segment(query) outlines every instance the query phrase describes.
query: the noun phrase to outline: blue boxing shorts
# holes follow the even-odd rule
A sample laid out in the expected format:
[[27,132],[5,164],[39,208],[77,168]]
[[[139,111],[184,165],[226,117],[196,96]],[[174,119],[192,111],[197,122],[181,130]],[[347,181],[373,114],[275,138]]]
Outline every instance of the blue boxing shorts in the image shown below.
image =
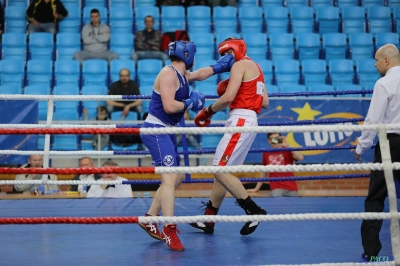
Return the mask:
[[[150,135],[140,135],[141,139],[148,149],[152,157],[152,166],[180,166],[180,156],[177,150],[176,134],[152,134]],[[165,128],[165,126],[148,122],[144,122],[141,128]]]

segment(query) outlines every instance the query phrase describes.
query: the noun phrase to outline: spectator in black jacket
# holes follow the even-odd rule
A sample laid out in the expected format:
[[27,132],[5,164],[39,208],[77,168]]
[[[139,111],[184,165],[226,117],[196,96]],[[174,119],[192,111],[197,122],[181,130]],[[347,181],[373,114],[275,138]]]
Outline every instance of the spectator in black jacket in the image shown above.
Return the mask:
[[57,21],[62,19],[68,15],[68,12],[65,8],[61,1],[57,0],[33,0],[30,4],[26,12],[26,16],[29,22],[28,31],[29,34],[37,32],[48,32],[56,35],[57,27]]

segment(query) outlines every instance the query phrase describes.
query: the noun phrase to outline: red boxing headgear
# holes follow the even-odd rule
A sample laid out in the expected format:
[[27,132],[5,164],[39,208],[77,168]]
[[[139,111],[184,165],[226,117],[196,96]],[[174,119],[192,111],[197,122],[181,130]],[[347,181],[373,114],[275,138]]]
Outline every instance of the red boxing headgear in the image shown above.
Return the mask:
[[224,80],[220,82],[219,83],[217,87],[217,92],[220,97],[225,93],[230,79],[225,79],[227,80]]
[[232,37],[225,40],[221,43],[218,46],[218,51],[221,56],[228,50],[231,49],[233,49],[235,53],[235,60],[238,61],[242,59],[245,56],[247,49],[246,45],[243,39],[238,39],[234,37]]

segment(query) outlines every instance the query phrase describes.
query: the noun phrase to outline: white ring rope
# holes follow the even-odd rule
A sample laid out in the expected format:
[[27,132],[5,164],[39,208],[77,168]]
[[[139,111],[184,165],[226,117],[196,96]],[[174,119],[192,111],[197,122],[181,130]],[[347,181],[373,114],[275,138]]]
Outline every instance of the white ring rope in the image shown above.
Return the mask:
[[[266,126],[244,127],[177,127],[155,128],[140,128],[140,134],[180,134],[184,133],[189,134],[222,133],[234,133],[238,132],[243,133],[265,133],[288,132],[340,132],[363,131],[377,131],[381,125],[349,125],[338,124],[334,125],[313,125],[291,126]],[[53,124],[50,126],[43,124],[0,124],[0,128],[7,129],[14,129],[37,128],[41,129],[46,128],[69,128],[67,129],[76,128],[89,128],[93,129],[104,128],[116,128],[117,124],[105,125],[84,125],[62,124]],[[400,124],[386,124],[386,130],[400,130]]]
[[[295,214],[258,215],[209,215],[187,216],[139,216],[139,223],[184,223],[207,222],[250,222],[254,221],[263,222],[286,221],[313,220],[360,220],[364,219],[369,220],[387,220],[391,218],[391,213],[379,213],[317,213]],[[400,214],[398,214],[397,219],[400,219]]]

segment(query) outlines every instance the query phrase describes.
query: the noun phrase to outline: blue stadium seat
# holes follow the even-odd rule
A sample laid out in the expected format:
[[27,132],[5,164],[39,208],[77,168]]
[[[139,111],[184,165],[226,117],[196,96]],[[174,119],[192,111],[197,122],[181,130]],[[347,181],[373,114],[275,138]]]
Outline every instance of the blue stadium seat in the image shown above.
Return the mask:
[[375,84],[376,81],[380,78],[380,74],[377,71],[375,67],[375,59],[361,59],[356,62],[356,71],[358,82],[362,87],[364,87],[368,85]]
[[42,86],[51,88],[52,86],[53,69],[53,65],[52,61],[48,60],[32,59],[27,62],[27,84],[32,85],[42,85]]
[[154,6],[138,6],[135,10],[135,31],[139,31],[144,29],[145,25],[144,20],[146,16],[151,15],[154,19],[154,29],[159,30],[160,28],[160,12],[158,7]]
[[[153,91],[153,85],[146,85],[144,86],[140,86],[140,89],[141,95],[151,95]],[[143,100],[142,104],[144,102]]]
[[258,1],[252,0],[240,0],[238,1],[238,5],[239,9],[241,7],[252,7],[256,6]]
[[388,33],[380,33],[376,34],[375,39],[375,48],[378,49],[382,46],[386,44],[392,44],[396,45],[399,50],[400,48],[399,34],[387,32]]
[[230,78],[230,72],[225,72],[220,74],[219,73],[220,79],[221,80],[225,80]]
[[[196,90],[197,90],[204,95],[217,95],[216,86],[208,83],[197,82],[196,85]],[[148,95],[149,95],[149,93],[145,94]]]
[[215,33],[230,32],[237,32],[237,8],[232,6],[227,6],[223,7],[219,6],[217,6],[213,8],[213,15],[214,29]]
[[386,3],[387,1],[387,6],[391,8],[394,11],[395,8],[400,7],[400,0],[387,0]]
[[27,23],[25,15],[27,6],[8,6],[6,7],[5,8],[5,32],[8,33],[26,33],[26,27]]
[[284,60],[278,60],[274,62],[275,64],[275,69],[276,83],[281,89],[281,85],[290,84],[299,84],[300,76],[300,74],[299,61],[295,60],[288,59]]
[[131,59],[132,51],[133,53],[134,41],[134,37],[132,33],[112,33],[110,39],[110,50],[118,54],[118,58],[120,59],[124,59],[128,60]]
[[261,7],[253,6],[241,6],[243,7],[239,7],[238,12],[241,32],[244,33],[261,33],[263,29],[263,19],[262,17],[263,11]]
[[138,65],[137,70],[140,86],[147,85],[153,85],[156,77],[161,69],[162,69],[162,62],[161,60],[151,59],[146,59],[142,60],[139,60],[137,64]]
[[342,32],[346,34],[357,33],[362,32],[366,32],[365,16],[364,9],[364,8],[357,6],[347,6],[342,8]]
[[53,94],[56,95],[79,95],[79,87],[77,86],[66,84],[62,84],[60,85],[54,86],[53,90]]
[[92,9],[98,9],[100,14],[100,19],[101,23],[107,24],[109,23],[108,18],[108,10],[106,7],[102,6],[95,5],[93,6],[85,6],[83,9],[83,25],[90,23],[90,13]]
[[335,87],[340,84],[353,84],[354,78],[354,73],[353,64],[352,60],[342,59],[337,59],[329,61],[329,71],[331,82],[331,84]]
[[193,41],[196,45],[196,60],[209,59],[213,59],[215,51],[214,50],[215,46],[214,41],[214,36],[212,33],[200,32],[195,32],[197,33],[192,33],[190,36],[191,41]]
[[110,0],[108,1],[108,5],[110,8],[119,7],[127,7],[131,8],[132,6],[132,2],[133,2],[135,1],[127,0]]
[[106,6],[108,1],[106,0],[84,0],[85,2],[85,6]]
[[5,0],[7,1],[2,1],[2,5],[3,7],[6,6],[23,6],[25,8],[28,6],[29,2],[30,1],[24,0]]
[[353,33],[349,35],[349,46],[351,58],[355,61],[360,59],[369,58],[373,58],[374,48],[372,34],[366,33]]
[[290,8],[291,32],[294,34],[305,33],[310,33],[314,32],[314,12],[313,8],[306,6],[297,6]]
[[65,8],[66,8],[68,12],[68,16],[65,18],[59,21],[58,26],[59,26],[58,33],[80,33],[81,25],[81,8],[79,5],[71,4],[65,4]]
[[188,31],[190,34],[195,33],[210,33],[211,29],[211,8],[208,6],[189,6],[187,9],[187,13]]
[[327,79],[327,68],[326,61],[324,60],[312,59],[310,60],[306,60],[302,61],[302,74],[303,80],[305,85],[308,86],[315,84],[325,84]]
[[339,14],[339,8],[335,7],[318,7],[316,11],[316,19],[318,26],[318,31],[320,34],[331,33],[335,33],[339,32],[340,19]]
[[20,87],[13,85],[6,85],[4,86],[0,86],[0,94],[21,94],[21,87]]
[[311,33],[303,33],[296,36],[296,49],[298,56],[298,58],[300,61],[308,59],[318,59],[320,56],[321,43],[320,42],[320,36],[319,34]]
[[332,0],[310,0],[311,4],[310,6],[314,8],[316,8],[324,6],[333,6],[334,4]]
[[264,76],[264,83],[268,85],[273,83],[273,72],[272,61],[264,59],[260,60],[261,59],[255,59],[256,63],[259,64]]
[[114,7],[110,8],[110,30],[112,34],[119,33],[132,33],[133,25],[133,10],[132,8],[125,6],[127,7]]
[[307,91],[306,86],[302,85],[294,84],[285,84],[280,86],[279,85],[280,92],[283,93],[290,93],[301,92],[305,92]]
[[[334,92],[334,87],[331,85],[327,85],[322,83],[320,84],[312,84],[308,86],[307,87],[309,92]],[[322,97],[335,97],[332,95],[325,95]]]
[[24,60],[25,62],[26,56],[26,34],[22,33],[4,33],[2,37],[2,59],[11,59]]
[[41,33],[31,33],[29,36],[29,50],[30,58],[33,59],[42,59],[53,60],[54,37],[52,33],[49,33],[39,32]]
[[89,60],[87,60],[83,62],[82,67],[82,84],[86,86],[91,85],[101,85],[99,86],[107,85],[108,71],[107,61],[103,60],[93,59]]
[[[86,108],[88,111],[89,120],[95,119],[97,115],[97,110],[99,106],[105,106],[107,102],[103,101],[82,101],[83,108]],[[83,86],[82,89],[82,95],[107,95],[108,89],[106,86]]]
[[293,36],[292,34],[284,33],[275,33],[269,35],[270,57],[271,60],[276,61],[274,60],[287,59],[293,59],[294,57],[294,51]]
[[[218,145],[223,136],[223,134],[202,134],[201,137],[201,145],[202,149],[215,149]],[[223,113],[221,112],[220,112],[216,114]],[[224,119],[219,119],[222,120]]]
[[260,59],[266,59],[268,46],[267,45],[267,35],[263,33],[247,33],[247,32],[243,34],[243,38],[246,43],[247,49],[247,50],[246,54],[252,58],[254,60],[259,58]]
[[327,60],[338,59],[342,59],[346,58],[347,46],[346,34],[336,33],[328,33],[323,35],[323,47],[326,61]]
[[395,23],[396,27],[395,26],[395,31],[400,34],[400,6],[398,6],[393,9],[393,19]]
[[37,150],[44,150],[45,138],[45,136],[43,135],[38,135]]
[[1,85],[4,86],[13,86],[17,87],[21,90],[24,85],[24,60],[5,59],[1,61],[2,66],[1,77]]
[[342,9],[342,8],[352,6],[358,6],[358,0],[336,0],[337,6]]
[[383,1],[381,0],[361,0],[360,3],[361,1],[361,6],[364,7],[366,12],[367,12],[368,8],[373,7],[381,6],[383,5]]
[[129,70],[130,72],[130,79],[135,81],[136,79],[136,75],[135,62],[132,60],[127,60],[119,59],[117,60],[112,60],[110,63],[110,76],[111,82],[114,82],[119,80],[119,73],[122,68],[125,68]]
[[283,1],[281,0],[262,0],[261,3],[261,5],[263,8],[264,9],[268,7],[268,8],[277,6],[281,6],[283,5]]
[[78,33],[70,33],[64,32],[66,33],[59,33],[57,34],[56,49],[56,56],[57,60],[72,60],[74,57],[75,52],[80,51],[81,49],[81,45],[80,34]]
[[266,89],[268,93],[268,94],[273,93],[280,93],[279,87],[274,85],[266,85]]
[[79,86],[80,82],[80,66],[78,61],[72,60],[57,60],[54,64],[54,68],[55,84],[68,84],[70,85]]
[[56,101],[54,102],[55,106],[55,111],[53,115],[53,120],[57,121],[58,120],[79,120],[78,108],[79,102],[80,101]]
[[[78,137],[75,135],[56,135],[55,134],[54,139],[51,150],[78,150]],[[67,119],[70,120],[76,120],[74,119]]]
[[[29,85],[24,88],[24,94],[29,95],[50,95],[50,89],[48,86],[47,88],[41,85]],[[47,118],[47,112],[48,106],[47,101],[38,101],[38,112],[39,120],[46,120]]]
[[369,32],[373,34],[388,32],[391,32],[392,28],[391,13],[391,11],[389,7],[381,6],[374,6],[368,8],[368,24]]
[[[360,85],[352,84],[341,84],[336,86],[336,91],[349,91],[358,90],[362,90],[362,87]],[[337,95],[336,97],[342,98],[342,97],[346,98],[353,97],[362,97],[362,94],[345,94],[343,95]]]
[[162,32],[174,32],[177,30],[186,30],[185,19],[185,10],[183,6],[161,6],[161,20]]
[[[215,64],[216,60],[211,59],[207,60],[208,59],[202,59],[204,60],[199,60],[195,61],[193,70],[196,70],[204,67],[208,67],[213,64]],[[198,82],[203,84],[204,83],[209,84],[213,86],[216,86],[217,82],[217,75],[213,75],[205,80]],[[151,85],[153,85],[152,83]],[[197,83],[196,84],[197,86]]]
[[82,7],[83,4],[82,3],[83,0],[63,0],[64,7],[66,5],[75,5],[79,7]]
[[154,0],[135,0],[134,2],[137,8],[138,7],[146,7],[150,6],[154,7],[156,3],[156,1]]
[[296,6],[306,6],[308,5],[308,1],[306,0],[285,0],[286,4],[286,6],[290,8]]
[[288,10],[286,7],[278,6],[270,6],[267,8],[264,7],[264,15],[266,28],[266,32],[269,34],[276,33],[283,33],[288,32],[289,19],[288,18]]

